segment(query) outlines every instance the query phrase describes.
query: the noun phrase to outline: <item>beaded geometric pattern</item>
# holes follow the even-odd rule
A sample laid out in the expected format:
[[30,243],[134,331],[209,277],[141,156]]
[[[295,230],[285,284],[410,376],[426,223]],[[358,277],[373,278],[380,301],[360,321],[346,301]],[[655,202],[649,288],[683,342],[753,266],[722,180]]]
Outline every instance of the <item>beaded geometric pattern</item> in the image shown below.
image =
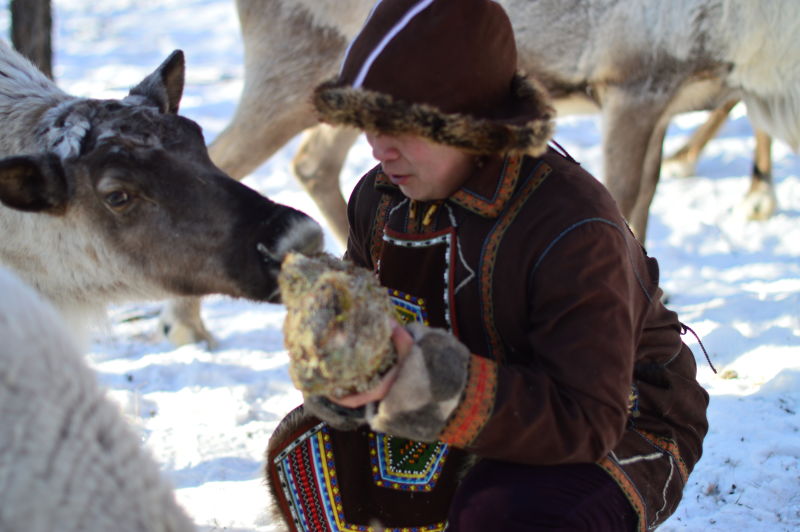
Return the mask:
[[350,527],[345,524],[339,489],[334,466],[329,434],[326,426],[320,423],[298,438],[274,459],[281,486],[290,508],[295,525],[298,530],[341,530],[366,531],[366,527]]
[[440,476],[449,449],[447,445],[440,442],[430,443],[419,442],[391,436],[380,433],[370,433],[370,456],[373,479],[377,486],[404,491],[431,491],[434,487]]
[[462,402],[452,414],[445,428],[439,436],[440,440],[456,447],[466,447],[470,445],[480,432],[488,419],[494,407],[494,400],[496,396],[497,376],[497,364],[493,361],[473,354],[470,359],[467,384]]
[[396,317],[400,323],[405,324],[416,322],[429,325],[428,317],[424,299],[410,295],[394,289],[389,289],[390,300],[394,307]]
[[[379,433],[370,433],[370,456],[373,479],[377,486],[392,489],[406,491],[431,491],[439,477],[448,453],[448,446],[440,442],[431,444],[409,440]],[[404,324],[415,322],[429,325],[424,299],[393,289],[388,290],[398,321]]]
[[[301,531],[326,532],[377,532],[374,527],[349,523],[345,520],[341,496],[332,449],[329,429],[323,422],[308,430],[274,458],[275,465],[283,494],[288,504],[296,530]],[[433,525],[416,527],[389,528],[381,529],[385,532],[442,532],[447,524],[442,522]]]

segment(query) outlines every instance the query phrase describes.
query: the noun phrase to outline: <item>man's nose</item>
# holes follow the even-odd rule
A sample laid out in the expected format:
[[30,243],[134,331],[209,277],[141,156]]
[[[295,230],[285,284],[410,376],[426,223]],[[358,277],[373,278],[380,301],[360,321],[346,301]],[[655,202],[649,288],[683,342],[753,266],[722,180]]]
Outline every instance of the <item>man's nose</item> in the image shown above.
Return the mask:
[[398,158],[399,153],[393,142],[391,137],[376,133],[368,133],[366,136],[367,140],[371,147],[373,156],[375,159],[381,162],[385,162]]

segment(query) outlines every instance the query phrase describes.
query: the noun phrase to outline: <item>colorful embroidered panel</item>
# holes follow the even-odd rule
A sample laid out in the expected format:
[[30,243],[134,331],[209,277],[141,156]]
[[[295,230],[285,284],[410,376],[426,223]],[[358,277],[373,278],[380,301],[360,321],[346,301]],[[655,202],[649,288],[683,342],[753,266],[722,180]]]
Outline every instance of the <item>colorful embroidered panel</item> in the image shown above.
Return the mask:
[[[448,446],[441,443],[426,443],[413,441],[378,433],[370,433],[370,456],[373,479],[377,486],[392,489],[406,491],[431,491],[439,477],[448,452]],[[404,324],[417,322],[429,325],[426,306],[424,299],[393,289],[389,289],[389,294],[399,321]]]
[[429,325],[428,316],[425,302],[423,298],[413,296],[394,289],[388,289],[390,299],[394,307],[396,316],[400,323],[405,324],[416,322]]
[[[274,459],[281,487],[288,502],[294,523],[298,530],[330,531],[335,530],[350,530],[350,528],[343,529],[337,526],[343,519],[342,505],[337,484],[327,429],[321,422],[301,436]],[[355,527],[351,530],[366,530],[366,527]]]
[[440,442],[428,443],[414,441],[379,433],[370,433],[370,456],[373,478],[377,486],[404,491],[431,491],[439,478],[448,452],[448,446]]
[[[284,498],[296,530],[314,532],[376,532],[375,527],[349,523],[345,519],[341,494],[333,455],[329,428],[323,423],[319,423],[305,432],[274,457],[273,462]],[[392,464],[387,470],[390,478],[397,478],[419,487],[419,491],[428,491],[427,486],[432,486],[438,478],[448,449],[444,444],[427,445],[430,449],[420,449],[414,441],[408,447],[395,438],[391,438],[397,441],[389,443],[391,450],[384,449],[380,451],[391,458],[385,462]],[[428,526],[381,529],[386,532],[442,532],[446,525],[445,521]]]

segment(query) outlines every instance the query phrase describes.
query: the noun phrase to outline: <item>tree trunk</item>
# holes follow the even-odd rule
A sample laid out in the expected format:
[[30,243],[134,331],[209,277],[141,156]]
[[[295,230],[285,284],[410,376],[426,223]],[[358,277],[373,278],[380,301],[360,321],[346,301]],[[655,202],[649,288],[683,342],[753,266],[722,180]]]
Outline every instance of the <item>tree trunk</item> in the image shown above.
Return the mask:
[[51,0],[10,0],[12,44],[18,51],[33,62],[43,73],[52,78],[52,49],[51,45],[52,17]]

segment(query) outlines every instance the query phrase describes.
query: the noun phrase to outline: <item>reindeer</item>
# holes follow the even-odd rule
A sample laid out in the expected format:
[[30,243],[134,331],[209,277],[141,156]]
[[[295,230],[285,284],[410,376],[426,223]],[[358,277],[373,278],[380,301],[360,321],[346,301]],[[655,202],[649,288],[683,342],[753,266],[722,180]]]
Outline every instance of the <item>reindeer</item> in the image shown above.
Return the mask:
[[72,324],[83,324],[110,302],[220,293],[257,300],[278,301],[276,278],[282,256],[289,251],[313,252],[322,248],[322,229],[304,213],[273,202],[225,174],[210,161],[199,125],[177,114],[183,87],[185,63],[183,53],[176,50],[122,100],[99,100],[69,96],[4,42],[0,44],[0,262],[52,301]]
[[[645,240],[649,207],[660,175],[663,141],[669,120],[679,112],[716,108],[733,99],[742,99],[755,126],[796,147],[800,141],[800,82],[800,50],[794,37],[800,20],[800,4],[791,0],[778,0],[766,3],[749,0],[681,0],[675,3],[647,0],[498,0],[507,10],[517,35],[520,70],[541,80],[551,93],[559,114],[601,113],[603,126],[603,179],[639,238]],[[366,18],[375,0],[236,0],[244,42],[245,71],[244,88],[234,118],[208,149],[213,161],[235,178],[243,178],[295,135],[316,124],[310,101],[311,88],[336,74],[346,46]],[[345,202],[339,187],[339,176],[345,156],[359,132],[320,125],[306,131],[292,168],[342,242],[347,238]],[[180,305],[186,315],[199,315],[199,303],[191,300]]]
[[[771,136],[759,129],[754,130],[755,146],[749,189],[742,203],[742,211],[748,220],[765,220],[771,217],[777,209],[777,199],[772,178]],[[739,99],[731,99],[714,109],[704,123],[698,127],[685,144],[664,160],[662,170],[667,174],[679,177],[694,175],[697,162],[705,145],[715,136],[724,123],[732,109],[739,103]]]
[[140,436],[134,432],[116,404],[98,384],[96,375],[86,362],[69,330],[53,306],[10,271],[0,267],[0,406],[0,450],[0,529],[5,531],[48,532],[63,530],[134,532],[194,532],[198,529],[176,500],[173,487],[165,478],[152,454],[143,447]]

